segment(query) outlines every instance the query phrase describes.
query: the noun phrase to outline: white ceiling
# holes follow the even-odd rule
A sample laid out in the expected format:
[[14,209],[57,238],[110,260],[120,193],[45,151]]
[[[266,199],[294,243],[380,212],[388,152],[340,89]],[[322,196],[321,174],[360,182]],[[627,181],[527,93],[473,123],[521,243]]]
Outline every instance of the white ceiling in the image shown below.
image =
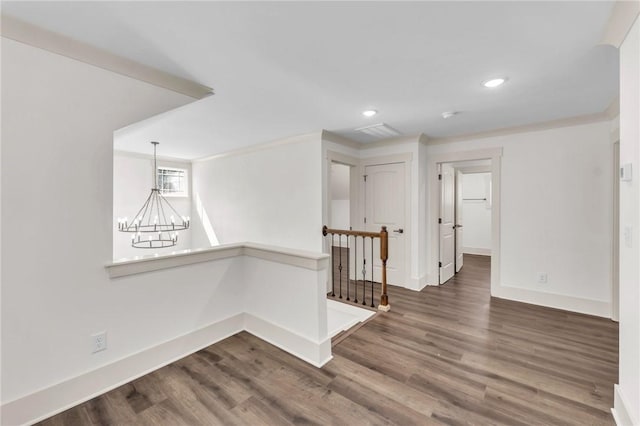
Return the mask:
[[[215,95],[119,132],[115,148],[148,153],[150,140],[161,141],[161,155],[196,158],[277,139],[327,129],[363,142],[371,140],[353,133],[354,128],[384,122],[406,135],[423,133],[436,138],[534,123],[604,111],[618,93],[618,51],[611,46],[598,46],[613,4],[609,2],[325,2],[242,3],[204,2],[2,2],[4,13],[214,88]],[[493,90],[482,87],[481,82],[495,76],[509,76],[508,84]],[[364,118],[359,112],[370,107],[381,112],[373,118]],[[461,111],[457,116],[446,120],[441,117],[442,111]]]

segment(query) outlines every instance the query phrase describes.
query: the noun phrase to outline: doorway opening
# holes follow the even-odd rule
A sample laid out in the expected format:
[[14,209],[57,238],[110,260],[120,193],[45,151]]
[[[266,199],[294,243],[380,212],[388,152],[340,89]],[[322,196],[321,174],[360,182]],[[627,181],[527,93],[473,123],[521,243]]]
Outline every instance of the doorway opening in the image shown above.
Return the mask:
[[[439,245],[439,284],[443,285],[463,269],[465,256],[491,256],[491,223],[492,213],[491,160],[472,160],[467,161],[440,163],[438,177],[440,190]],[[485,259],[481,261],[486,263],[489,259]],[[475,257],[474,261],[482,260]]]
[[[444,153],[430,156],[427,166],[428,200],[428,280],[431,285],[439,285],[446,282],[460,272],[466,271],[465,276],[473,273],[467,260],[474,259],[474,264],[483,263],[483,268],[488,272],[484,276],[484,281],[489,281],[491,295],[500,297],[502,290],[500,283],[500,192],[502,148]],[[467,211],[480,210],[484,221],[490,216],[490,227],[481,228],[481,235],[474,235],[474,229],[468,231],[471,240],[464,238],[468,227],[464,222],[465,206]],[[484,236],[485,243],[473,242],[473,237]],[[465,194],[464,184],[466,179],[471,181],[468,186],[469,194]],[[489,249],[486,245],[487,232],[490,236]],[[480,175],[471,178],[465,178],[465,175]],[[473,180],[476,180],[477,187],[473,188]],[[466,219],[473,221],[477,219]]]

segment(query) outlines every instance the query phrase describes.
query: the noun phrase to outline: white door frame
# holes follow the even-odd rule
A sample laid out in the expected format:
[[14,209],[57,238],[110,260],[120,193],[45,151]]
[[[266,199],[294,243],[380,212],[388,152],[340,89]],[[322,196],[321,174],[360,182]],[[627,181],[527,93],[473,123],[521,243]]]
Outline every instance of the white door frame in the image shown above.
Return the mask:
[[619,136],[612,146],[613,150],[613,208],[612,213],[613,219],[612,228],[613,226],[612,251],[612,282],[611,319],[614,321],[619,321],[619,273],[620,229],[619,219],[620,211],[620,198],[619,194],[620,188],[620,178],[619,174],[620,166],[620,143]]
[[428,158],[427,173],[429,185],[428,219],[427,230],[428,234],[429,250],[428,268],[430,285],[438,285],[438,265],[439,253],[438,222],[440,203],[439,198],[438,163],[444,163],[475,160],[491,159],[492,203],[492,248],[491,271],[491,295],[499,293],[500,283],[500,263],[501,259],[500,242],[501,168],[502,148],[494,148],[492,149],[455,152],[432,155]]
[[[405,173],[405,226],[404,224],[405,252],[404,279],[403,288],[411,288],[411,257],[412,253],[411,248],[412,235],[411,216],[411,200],[412,196],[411,177],[411,168],[413,156],[411,152],[391,155],[360,159],[360,174],[364,176],[364,171],[367,166],[371,166],[398,163],[404,163]],[[362,203],[361,216],[364,217],[365,210],[364,199],[364,181],[362,181],[360,193],[360,202]],[[362,219],[358,223],[364,226]],[[387,231],[392,232],[392,230]]]
[[331,221],[332,195],[331,182],[331,173],[333,163],[343,164],[352,167],[350,175],[350,221],[353,227],[357,222],[357,215],[359,215],[359,196],[360,186],[357,179],[359,173],[360,159],[333,151],[327,151],[327,195],[326,193],[327,198],[326,202],[327,206],[327,221],[326,225],[330,227],[332,226]]
[[[330,186],[331,166],[334,162],[348,165],[354,167],[351,175],[352,181],[350,198],[351,222],[353,228],[357,230],[365,229],[363,220],[365,211],[364,200],[364,182],[362,178],[366,166],[399,163],[404,163],[405,167],[405,223],[404,227],[405,249],[405,272],[404,287],[411,288],[411,250],[412,234],[411,209],[412,195],[411,178],[413,153],[405,153],[365,158],[358,158],[327,149],[327,163],[325,171],[327,178],[326,196],[327,220],[331,210],[331,190]],[[325,244],[325,253],[329,250]]]

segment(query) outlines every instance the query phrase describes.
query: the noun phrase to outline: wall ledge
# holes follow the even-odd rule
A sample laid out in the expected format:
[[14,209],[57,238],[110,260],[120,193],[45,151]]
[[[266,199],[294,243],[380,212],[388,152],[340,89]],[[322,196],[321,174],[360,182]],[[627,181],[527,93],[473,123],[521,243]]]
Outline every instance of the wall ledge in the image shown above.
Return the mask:
[[275,262],[317,271],[322,270],[328,267],[329,255],[325,254],[248,242],[216,246],[209,248],[185,250],[176,252],[166,255],[152,255],[118,260],[104,266],[111,278],[117,278],[137,274],[211,261],[240,256],[249,256]]

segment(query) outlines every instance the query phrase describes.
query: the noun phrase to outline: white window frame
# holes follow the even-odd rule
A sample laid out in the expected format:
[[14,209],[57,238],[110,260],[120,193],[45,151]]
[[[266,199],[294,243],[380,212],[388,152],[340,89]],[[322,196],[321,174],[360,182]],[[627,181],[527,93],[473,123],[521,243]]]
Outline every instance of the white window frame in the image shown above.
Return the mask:
[[167,170],[183,172],[182,191],[178,192],[164,192],[160,187],[159,189],[161,195],[167,198],[188,197],[189,195],[189,181],[190,177],[189,174],[189,170],[186,168],[158,165],[156,169],[155,180],[159,175],[160,170]]

